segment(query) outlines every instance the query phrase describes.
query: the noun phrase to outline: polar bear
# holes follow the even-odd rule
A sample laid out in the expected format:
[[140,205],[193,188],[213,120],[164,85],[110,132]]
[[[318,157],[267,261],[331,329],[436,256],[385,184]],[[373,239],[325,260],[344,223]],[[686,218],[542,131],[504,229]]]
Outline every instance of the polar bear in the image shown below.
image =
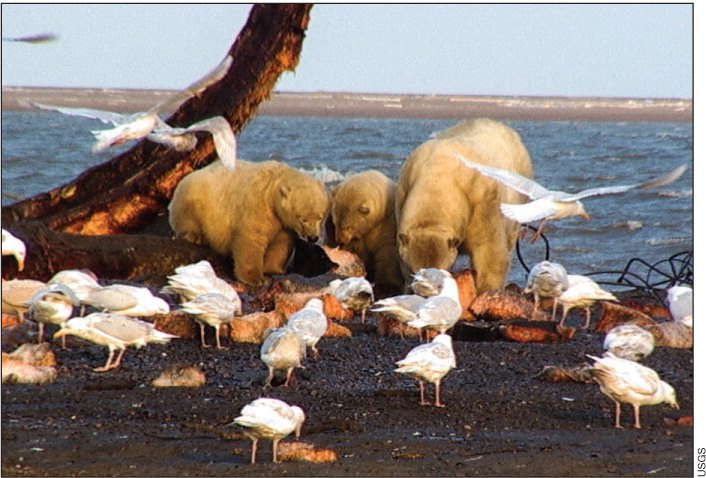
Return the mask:
[[190,242],[207,245],[220,254],[231,254],[234,261],[234,276],[247,284],[258,286],[268,283],[267,275],[283,274],[297,236],[311,242],[318,240],[322,226],[330,207],[330,198],[322,183],[292,167],[276,161],[252,162],[239,159],[237,169],[232,172],[219,161],[185,176],[176,188],[169,206],[169,223],[175,232]]
[[[377,170],[368,170],[350,177],[332,189],[331,220],[333,224],[333,239],[343,249],[359,256],[365,265],[367,279],[374,283],[379,295],[397,294],[402,292],[404,284],[396,240],[396,222],[394,205],[396,186],[395,182]],[[329,245],[333,242],[329,236]]]
[[398,249],[404,265],[412,272],[428,267],[447,269],[451,268],[459,252],[471,255],[473,267],[477,272],[476,283],[479,292],[502,287],[506,279],[519,228],[518,224],[502,216],[499,203],[523,203],[526,199],[523,195],[464,165],[453,153],[458,153],[475,162],[512,171],[530,178],[534,176],[531,158],[518,133],[504,124],[484,118],[463,122],[444,131],[415,149],[406,160],[400,173],[396,197],[396,213],[398,224]]

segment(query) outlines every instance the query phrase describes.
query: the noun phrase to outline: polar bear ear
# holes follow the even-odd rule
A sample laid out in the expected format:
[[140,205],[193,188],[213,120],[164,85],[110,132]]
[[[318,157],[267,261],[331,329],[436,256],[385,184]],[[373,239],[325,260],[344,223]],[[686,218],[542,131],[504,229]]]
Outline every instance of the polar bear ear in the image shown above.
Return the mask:
[[370,208],[364,203],[358,207],[358,211],[362,214],[364,215],[368,215],[370,212]]
[[398,236],[398,238],[401,244],[405,246],[407,245],[409,241],[409,237],[408,235],[403,233],[399,233]]
[[282,196],[282,197],[286,198],[288,197],[290,193],[292,188],[290,186],[286,185],[281,185],[280,188],[280,192]]

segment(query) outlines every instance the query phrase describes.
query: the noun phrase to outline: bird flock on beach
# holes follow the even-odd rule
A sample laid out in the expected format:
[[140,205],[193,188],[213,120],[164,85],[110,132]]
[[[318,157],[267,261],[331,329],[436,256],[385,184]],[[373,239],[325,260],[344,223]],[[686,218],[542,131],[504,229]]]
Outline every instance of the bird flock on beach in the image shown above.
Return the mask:
[[[105,372],[119,368],[127,348],[166,343],[181,336],[161,331],[148,318],[178,310],[188,315],[199,326],[201,348],[208,348],[207,325],[215,331],[215,348],[224,351],[219,330],[243,315],[245,306],[231,283],[218,277],[211,264],[204,260],[176,268],[158,294],[146,287],[122,284],[103,285],[89,270],[66,270],[58,272],[46,283],[29,279],[2,281],[2,312],[34,320],[38,325],[37,342],[45,341],[45,326],[59,327],[52,337],[61,339],[65,349],[67,336],[74,336],[108,348],[107,361],[94,371]],[[419,343],[389,367],[391,372],[414,378],[419,386],[419,404],[442,407],[441,382],[457,365],[452,332],[464,313],[457,282],[449,270],[426,268],[415,271],[409,282],[409,293],[375,299],[372,283],[360,276],[332,280],[324,290],[365,323],[367,314],[385,315],[417,331]],[[226,76],[233,60],[229,54],[212,72],[146,111],[130,115],[106,111],[28,103],[35,108],[90,118],[113,126],[109,129],[92,131],[95,139],[94,153],[141,138],[181,152],[192,150],[198,144],[197,132],[210,133],[218,157],[229,170],[237,167],[236,137],[226,117],[214,115],[182,128],[168,125],[160,116],[171,106],[195,97]],[[641,428],[640,411],[641,406],[665,403],[678,409],[677,392],[654,370],[640,363],[656,349],[655,335],[637,324],[621,324],[607,331],[602,343],[603,355],[585,355],[593,362],[585,372],[615,404],[615,427],[621,428],[621,405],[630,404],[634,409],[634,427]],[[546,222],[577,216],[590,218],[581,200],[595,196],[618,194],[634,189],[649,189],[673,183],[686,171],[686,164],[659,178],[635,184],[597,187],[574,193],[550,190],[533,180],[508,171],[480,165],[456,153],[462,164],[525,195],[530,201],[524,204],[500,204],[502,214],[521,225],[541,220],[533,241],[539,237]],[[283,387],[297,386],[296,369],[301,368],[309,352],[316,361],[322,357],[317,346],[332,325],[322,297],[312,297],[280,326],[268,328],[262,335],[259,358],[267,371],[263,390],[276,389],[276,374],[284,373]],[[585,275],[569,274],[562,264],[545,260],[531,267],[523,293],[533,296],[532,320],[536,319],[545,300],[551,300],[551,320],[564,328],[571,309],[582,309],[585,314],[584,330],[590,327],[592,306],[598,302],[619,302],[618,298]],[[260,439],[272,441],[272,462],[278,462],[278,443],[293,432],[299,438],[306,415],[301,407],[270,397],[261,397],[245,405],[231,424],[241,427],[252,442],[250,462],[255,463]],[[677,285],[667,290],[666,300],[673,321],[690,330],[693,326],[693,292],[690,286]],[[6,229],[2,229],[2,255],[14,256],[19,272],[26,268],[27,246]],[[54,38],[37,36],[2,41],[48,42]],[[425,383],[434,384],[433,400],[426,399]],[[177,307],[172,308],[163,296],[176,297]],[[558,306],[562,307],[561,318],[557,321]]]

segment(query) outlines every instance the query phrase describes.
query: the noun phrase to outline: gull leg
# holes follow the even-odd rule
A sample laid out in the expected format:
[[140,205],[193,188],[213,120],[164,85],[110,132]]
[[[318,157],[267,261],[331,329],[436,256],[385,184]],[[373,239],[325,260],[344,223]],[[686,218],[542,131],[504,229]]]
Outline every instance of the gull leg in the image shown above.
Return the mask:
[[273,455],[273,462],[275,463],[279,463],[279,461],[277,458],[277,447],[280,440],[278,439],[273,439],[272,443]]
[[258,439],[253,437],[252,441],[251,454],[251,462],[252,464],[256,463],[256,459],[257,447]]
[[615,409],[615,417],[616,415],[615,424],[615,428],[623,428],[620,424],[621,406],[620,402],[615,401],[616,408]]
[[556,320],[555,319],[558,302],[557,298],[554,298],[553,304],[552,315],[552,321]]
[[205,343],[205,330],[204,332],[205,327],[204,324],[203,324],[199,322],[200,330],[201,334],[201,343],[202,347],[206,348],[211,347]]
[[423,405],[427,405],[430,403],[425,400],[424,387],[424,382],[420,380],[419,382],[420,388],[420,404]]
[[126,349],[125,348],[121,348],[123,349],[120,349],[116,360],[114,360],[114,364],[109,368],[116,368],[120,366],[122,358],[124,354]]
[[265,384],[263,388],[265,389],[271,386],[271,382],[273,378],[274,372],[273,368],[272,368],[268,366],[269,373]]
[[530,240],[531,245],[532,244],[536,243],[536,242],[541,235],[542,230],[544,226],[547,221],[547,219],[546,218],[541,221],[539,226],[537,230]]
[[221,344],[220,339],[220,324],[216,326],[214,326],[216,333],[216,337],[217,349],[227,349],[227,347],[223,347]]
[[585,308],[586,314],[586,320],[583,326],[584,329],[587,329],[590,324],[590,308],[588,307]]
[[635,422],[634,427],[639,429],[641,428],[640,419],[640,405],[638,404],[634,404],[633,406],[634,410],[634,414]]
[[564,323],[568,313],[568,309],[565,307],[564,308],[561,321],[560,320],[559,326],[562,327],[564,326]]
[[43,339],[44,329],[44,323],[42,322],[38,322],[38,343],[42,343]]
[[435,406],[438,407],[444,407],[446,406],[442,404],[440,400],[440,381],[435,384]]
[[102,371],[106,371],[111,369],[112,368],[108,366],[111,364],[115,350],[111,347],[110,349],[109,347],[109,353],[108,358],[104,366],[102,367],[96,368],[92,370],[99,372]]

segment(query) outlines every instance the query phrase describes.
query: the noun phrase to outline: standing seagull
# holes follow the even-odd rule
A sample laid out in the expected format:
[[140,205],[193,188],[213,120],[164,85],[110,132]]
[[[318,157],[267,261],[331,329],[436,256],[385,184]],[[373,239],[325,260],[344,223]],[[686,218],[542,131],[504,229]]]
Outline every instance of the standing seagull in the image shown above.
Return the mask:
[[479,164],[469,160],[460,154],[454,155],[466,165],[478,171],[529,197],[531,201],[525,204],[510,204],[502,203],[500,207],[503,214],[510,219],[523,224],[541,220],[540,226],[532,239],[532,243],[538,238],[545,223],[550,220],[557,220],[579,215],[587,219],[590,218],[579,199],[597,196],[622,193],[632,189],[648,189],[663,186],[673,182],[683,175],[687,168],[686,163],[666,175],[650,181],[629,185],[622,185],[588,189],[575,193],[569,193],[549,190],[532,180],[512,172]]
[[639,410],[641,405],[653,405],[665,402],[675,408],[679,408],[673,387],[661,380],[658,374],[653,370],[636,362],[612,356],[608,354],[600,358],[586,355],[595,361],[594,367],[587,370],[592,377],[600,386],[601,391],[615,402],[615,428],[622,428],[620,423],[621,403],[629,403],[634,407],[635,428],[641,428]]
[[186,302],[181,305],[181,310],[193,315],[200,328],[201,336],[201,343],[202,347],[211,347],[205,343],[205,324],[214,327],[216,336],[216,343],[217,349],[224,349],[221,345],[219,332],[221,324],[232,322],[236,314],[240,315],[241,311],[240,307],[241,303],[235,303],[227,297],[219,293],[208,293],[196,297],[191,300]]
[[552,320],[554,320],[556,315],[556,310],[559,296],[568,289],[569,283],[567,273],[565,269],[561,264],[548,261],[543,261],[533,266],[530,271],[524,293],[532,292],[534,296],[534,307],[531,320],[534,320],[539,304],[541,298],[549,297],[553,299]]
[[453,277],[446,277],[443,281],[443,286],[439,294],[428,298],[416,309],[416,318],[406,324],[412,327],[430,329],[445,334],[447,330],[453,327],[461,316],[463,312],[460,303],[457,283]]
[[286,325],[287,328],[297,333],[305,344],[310,347],[315,358],[319,359],[319,352],[316,347],[317,343],[325,333],[328,327],[328,321],[326,316],[323,311],[323,301],[317,298],[313,298],[308,301],[305,307],[291,315]]
[[[80,301],[71,288],[62,284],[57,284],[36,292],[29,302],[29,310],[34,320],[38,322],[39,327],[38,342],[41,343],[44,336],[44,324],[46,323],[58,325],[63,328],[66,321],[72,316],[74,307],[80,306]],[[66,348],[65,343],[65,337],[62,337],[62,348]]]
[[[119,367],[126,348],[131,345],[139,348],[149,343],[165,343],[176,336],[156,330],[154,324],[118,314],[108,313],[95,313],[82,317],[76,317],[68,320],[63,327],[55,334],[54,338],[62,337],[66,335],[74,335],[100,345],[108,346],[109,352],[108,358],[104,366],[93,370],[96,371],[105,371]],[[117,349],[117,357],[114,357]]]
[[14,256],[18,264],[18,271],[22,271],[24,268],[24,264],[26,256],[26,246],[24,242],[6,230],[2,228],[2,256],[10,255]]
[[88,293],[87,297],[84,300],[85,303],[103,311],[126,315],[135,317],[146,316],[152,316],[158,314],[167,314],[170,310],[169,306],[165,300],[159,297],[154,296],[148,288],[144,287],[119,284],[113,284]]
[[190,98],[198,95],[225,76],[232,62],[232,57],[228,54],[223,61],[211,72],[185,89],[174,94],[147,111],[129,115],[87,108],[78,108],[62,107],[25,102],[36,107],[65,114],[96,119],[108,124],[112,124],[114,128],[106,130],[92,131],[97,140],[93,148],[93,152],[99,152],[109,147],[121,145],[128,141],[145,138],[182,151],[193,149],[196,144],[195,132],[202,131],[210,132],[213,136],[215,146],[219,157],[226,167],[235,170],[236,154],[236,141],[230,124],[223,117],[214,117],[196,123],[186,128],[174,128],[165,123],[159,116],[161,112],[177,102],[181,103]]
[[337,279],[330,282],[329,286],[335,296],[343,305],[347,309],[349,309],[361,315],[361,320],[364,324],[367,309],[374,302],[374,294],[372,286],[368,280],[362,277],[349,277],[343,280]]
[[618,301],[618,299],[611,293],[601,289],[599,285],[589,278],[581,275],[568,275],[569,287],[556,299],[563,305],[563,314],[559,325],[563,326],[569,311],[575,307],[585,308],[586,318],[583,328],[588,328],[590,321],[590,307],[597,301],[603,300]]
[[168,281],[168,285],[161,290],[162,293],[175,293],[188,300],[194,299],[197,296],[209,293],[218,293],[227,297],[236,304],[236,309],[241,309],[241,301],[237,293],[229,283],[217,276],[210,262],[205,259],[196,263],[178,267],[175,270],[176,274],[167,277]]
[[451,337],[445,334],[438,334],[431,343],[420,345],[414,348],[401,360],[396,363],[398,367],[394,372],[409,374],[418,379],[420,387],[421,405],[428,405],[424,395],[424,380],[435,384],[435,406],[444,407],[440,400],[440,381],[451,369],[456,367],[455,355],[453,351]]
[[286,370],[286,380],[284,386],[289,386],[293,378],[293,372],[295,367],[301,367],[301,362],[306,354],[306,345],[297,332],[285,327],[275,329],[270,329],[266,332],[264,341],[261,347],[260,357],[263,362],[268,368],[268,376],[264,388],[269,387],[274,376],[275,370]]
[[233,423],[247,428],[244,434],[252,440],[251,463],[256,463],[257,445],[259,439],[263,438],[272,440],[273,462],[277,463],[277,447],[280,440],[294,431],[297,439],[300,435],[302,425],[305,420],[305,414],[301,408],[273,398],[259,398],[246,405],[240,412],[240,416],[234,419]]

